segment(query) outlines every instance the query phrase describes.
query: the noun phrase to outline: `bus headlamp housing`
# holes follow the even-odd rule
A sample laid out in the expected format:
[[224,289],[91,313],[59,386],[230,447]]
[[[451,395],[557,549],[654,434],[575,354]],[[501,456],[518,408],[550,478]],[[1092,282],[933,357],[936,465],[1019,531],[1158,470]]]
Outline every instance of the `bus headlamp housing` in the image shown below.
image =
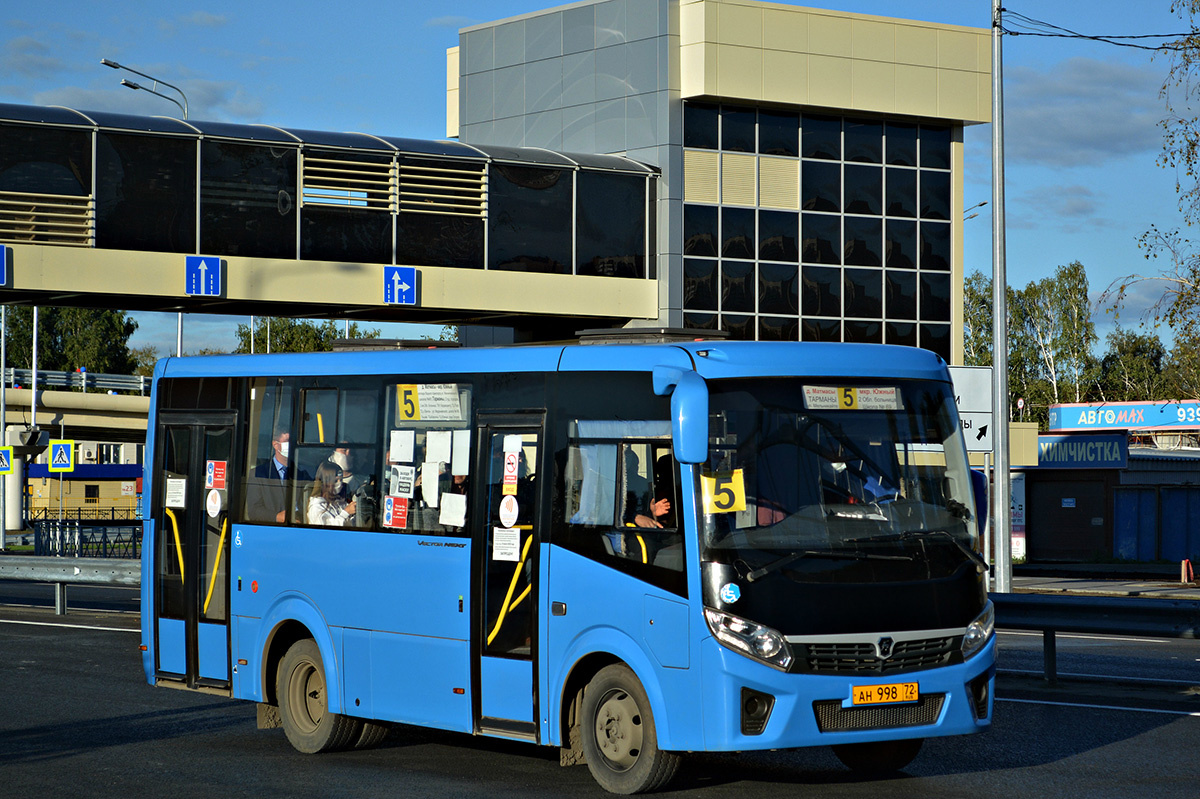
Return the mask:
[[740,653],[783,671],[788,670],[793,658],[790,646],[782,634],[773,629],[725,612],[705,607],[705,617],[708,625],[714,636],[722,643]]
[[984,646],[994,633],[994,604],[989,601],[980,615],[968,625],[961,647],[964,660],[973,656]]

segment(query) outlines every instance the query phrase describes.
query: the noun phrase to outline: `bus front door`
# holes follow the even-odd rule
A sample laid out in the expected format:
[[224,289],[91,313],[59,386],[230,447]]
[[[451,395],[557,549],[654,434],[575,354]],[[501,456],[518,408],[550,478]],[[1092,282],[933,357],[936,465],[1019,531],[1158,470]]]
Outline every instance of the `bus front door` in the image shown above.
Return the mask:
[[153,515],[155,521],[154,586],[157,596],[154,624],[157,682],[161,684],[225,693],[230,689],[229,610],[230,491],[236,471],[233,461],[234,414],[171,414],[163,412],[158,426]]
[[479,632],[479,731],[536,741],[534,661],[536,587],[539,515],[535,475],[539,465],[541,417],[507,418],[504,424],[482,422],[479,430],[486,485],[482,499],[486,503],[483,528],[475,539],[486,543],[476,550],[481,553],[482,596]]

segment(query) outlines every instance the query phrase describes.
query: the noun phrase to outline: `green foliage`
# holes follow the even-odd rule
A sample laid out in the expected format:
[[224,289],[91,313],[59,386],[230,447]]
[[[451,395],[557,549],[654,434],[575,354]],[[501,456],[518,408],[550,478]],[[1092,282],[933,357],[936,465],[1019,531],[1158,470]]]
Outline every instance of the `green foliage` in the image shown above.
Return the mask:
[[[72,372],[82,367],[93,373],[133,374],[137,363],[128,348],[128,341],[138,325],[122,311],[63,307],[39,307],[38,312],[38,365],[40,369]],[[7,311],[6,338],[8,366],[29,369],[32,363],[33,308],[29,306],[10,306]]]
[[[320,321],[272,317],[270,318],[257,318],[254,331],[254,353],[305,352],[331,351],[334,340],[346,337],[343,323],[328,320]],[[251,352],[249,324],[239,324],[236,329],[238,345],[234,352],[243,353]],[[348,338],[368,339],[379,338],[379,331],[375,329],[362,330],[357,323],[350,323]]]
[[1168,397],[1170,380],[1163,372],[1168,353],[1156,334],[1140,333],[1120,328],[1106,336],[1106,350],[1100,362],[1100,373],[1098,385],[1101,400],[1110,402],[1141,401],[1164,399]]

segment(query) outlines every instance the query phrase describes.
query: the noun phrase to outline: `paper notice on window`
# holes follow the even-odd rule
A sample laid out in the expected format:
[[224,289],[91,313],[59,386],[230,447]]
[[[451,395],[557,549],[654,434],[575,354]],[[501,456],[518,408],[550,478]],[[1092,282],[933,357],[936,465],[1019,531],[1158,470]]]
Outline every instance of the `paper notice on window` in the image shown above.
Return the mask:
[[416,466],[393,466],[390,472],[389,489],[388,494],[409,499],[413,497],[416,474]]
[[439,523],[448,526],[461,527],[465,526],[467,502],[467,496],[460,494],[446,493],[441,498],[441,504],[439,516]]
[[413,430],[392,430],[390,435],[389,460],[394,463],[412,463],[414,454],[414,441],[415,435]]
[[165,499],[165,505],[168,508],[181,509],[186,509],[186,494],[187,478],[167,478],[166,482]]
[[439,507],[439,484],[440,464],[435,461],[426,461],[421,468],[421,479],[422,495],[425,503],[428,507],[435,508]]
[[470,451],[471,433],[469,429],[453,431],[453,440],[452,467],[451,471],[452,475],[467,476],[470,472]]
[[498,561],[505,561],[518,562],[520,558],[520,530],[516,528],[493,528],[493,548],[492,559]]
[[446,430],[432,430],[427,433],[425,461],[429,462],[450,463],[452,452],[452,431]]
[[520,435],[505,435],[503,439],[503,450],[505,453],[520,452],[523,444],[523,437]]
[[461,421],[463,417],[457,384],[417,384],[417,389],[419,408],[419,414],[414,417],[426,421]]

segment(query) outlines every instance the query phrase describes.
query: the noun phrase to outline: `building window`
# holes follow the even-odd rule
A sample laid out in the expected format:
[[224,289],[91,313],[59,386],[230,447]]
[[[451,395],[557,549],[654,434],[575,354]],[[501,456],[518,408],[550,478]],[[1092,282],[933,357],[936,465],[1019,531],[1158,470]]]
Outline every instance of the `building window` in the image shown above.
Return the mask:
[[[883,342],[927,347],[949,360],[951,240],[951,131],[949,127],[721,105],[687,103],[684,116],[684,144],[693,165],[709,164],[708,169],[688,171],[688,177],[713,181],[710,191],[685,193],[683,311],[686,326],[727,331],[736,339]],[[744,202],[749,192],[758,210]],[[753,175],[753,188],[741,185]]]

